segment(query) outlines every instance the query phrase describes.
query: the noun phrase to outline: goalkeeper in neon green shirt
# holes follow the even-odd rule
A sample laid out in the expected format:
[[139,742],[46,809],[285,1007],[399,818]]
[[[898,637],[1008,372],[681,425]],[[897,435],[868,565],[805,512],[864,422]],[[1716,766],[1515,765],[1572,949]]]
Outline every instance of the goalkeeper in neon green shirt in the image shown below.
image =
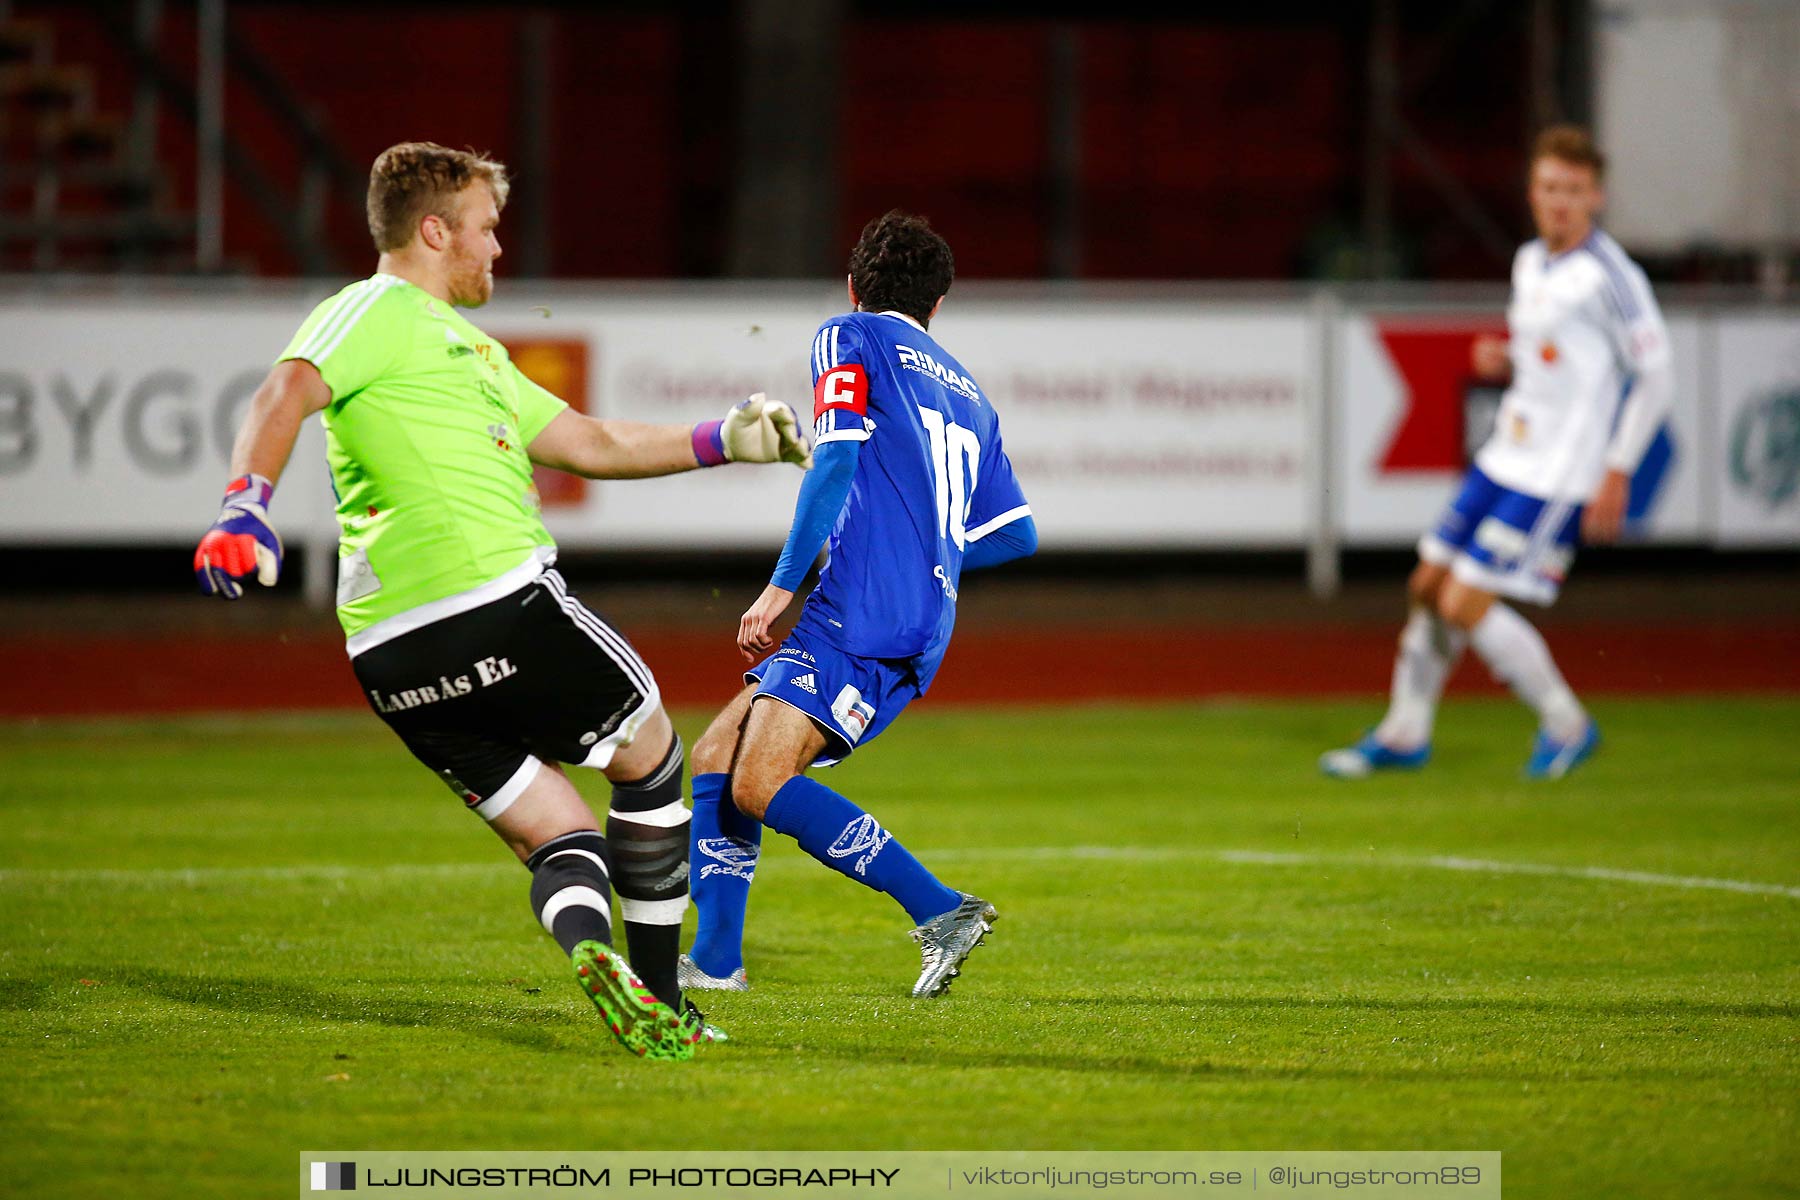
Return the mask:
[[[809,450],[792,409],[756,395],[719,420],[692,427],[600,420],[578,413],[522,375],[499,344],[457,312],[489,300],[508,179],[501,163],[429,143],[401,143],[374,161],[368,197],[369,226],[380,255],[377,273],[327,299],[303,324],[258,392],[233,450],[233,474],[221,513],[196,550],[195,571],[202,591],[235,600],[251,575],[267,586],[279,575],[282,548],[267,511],[304,419],[322,412],[340,527],[338,611],[355,673],[369,703],[415,755],[484,819],[530,869],[532,905],[620,1042],[646,1058],[683,1059],[722,1035],[682,999],[675,980],[681,922],[688,900],[688,813],[682,802],[683,748],[663,710],[654,676],[623,635],[578,602],[553,566],[556,548],[541,519],[531,468],[538,463],[597,479],[650,477],[736,462],[810,464]],[[599,768],[614,785],[604,833],[560,764]],[[616,890],[634,968],[612,948],[611,895]]]

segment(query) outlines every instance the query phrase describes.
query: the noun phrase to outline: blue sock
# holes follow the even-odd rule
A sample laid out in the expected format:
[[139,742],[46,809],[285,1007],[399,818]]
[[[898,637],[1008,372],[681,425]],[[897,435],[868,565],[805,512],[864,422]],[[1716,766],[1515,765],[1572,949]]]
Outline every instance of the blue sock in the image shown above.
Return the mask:
[[764,824],[796,839],[804,850],[824,864],[854,880],[895,898],[918,925],[958,906],[962,897],[939,881],[869,815],[851,801],[810,778],[799,776],[789,780],[773,797],[764,815]]
[[723,773],[696,774],[692,780],[691,896],[698,916],[697,932],[689,956],[704,973],[723,978],[744,966],[742,945],[748,896],[760,852],[762,824],[741,813],[724,794],[729,776]]

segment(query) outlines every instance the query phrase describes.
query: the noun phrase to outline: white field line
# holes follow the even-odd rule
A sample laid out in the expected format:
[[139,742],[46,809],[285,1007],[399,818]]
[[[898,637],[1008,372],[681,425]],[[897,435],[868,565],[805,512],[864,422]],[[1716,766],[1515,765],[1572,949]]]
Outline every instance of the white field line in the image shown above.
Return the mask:
[[[1453,856],[1364,855],[1193,848],[1079,846],[1041,847],[945,848],[926,852],[927,862],[1115,860],[1120,861],[1209,861],[1232,865],[1373,868],[1566,878],[1690,890],[1709,890],[1800,899],[1800,886],[1587,866],[1497,861]],[[109,883],[125,886],[186,886],[235,881],[299,881],[342,882],[378,877],[428,877],[447,878],[512,875],[517,869],[498,862],[457,864],[303,865],[253,867],[112,869],[0,869],[0,885],[16,887],[65,883]],[[764,861],[763,869],[804,865],[797,859]]]
[[926,856],[932,860],[1045,859],[1092,859],[1141,861],[1198,859],[1238,865],[1380,867],[1402,870],[1437,870],[1484,874],[1521,875],[1585,879],[1692,890],[1714,890],[1800,899],[1800,886],[1706,877],[1676,875],[1593,866],[1541,864],[1477,859],[1455,856],[1365,855],[1194,848],[1094,847],[1032,847],[937,851]]

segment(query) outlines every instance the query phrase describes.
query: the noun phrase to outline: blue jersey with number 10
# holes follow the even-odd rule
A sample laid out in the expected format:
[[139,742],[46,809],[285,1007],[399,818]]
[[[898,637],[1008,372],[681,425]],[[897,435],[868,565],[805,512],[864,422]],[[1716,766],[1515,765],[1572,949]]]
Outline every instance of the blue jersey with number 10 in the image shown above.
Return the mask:
[[828,560],[799,624],[848,653],[871,658],[911,659],[921,692],[930,684],[950,639],[964,552],[968,545],[1030,512],[1002,444],[998,415],[968,373],[920,326],[902,314],[854,312],[825,321],[813,342],[815,442],[863,441],[847,501],[827,544]]

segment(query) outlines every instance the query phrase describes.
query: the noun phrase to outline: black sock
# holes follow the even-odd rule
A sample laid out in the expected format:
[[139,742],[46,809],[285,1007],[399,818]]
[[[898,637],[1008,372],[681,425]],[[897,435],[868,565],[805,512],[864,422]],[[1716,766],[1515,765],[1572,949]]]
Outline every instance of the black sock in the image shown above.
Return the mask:
[[677,978],[682,918],[688,901],[690,815],[682,802],[683,745],[676,736],[659,766],[640,781],[615,784],[606,826],[631,963],[655,996],[679,1010],[681,1000]]
[[559,836],[534,850],[525,864],[532,872],[531,903],[540,922],[567,954],[582,940],[593,940],[611,945],[610,892],[606,862],[606,841],[597,831],[579,831]]

